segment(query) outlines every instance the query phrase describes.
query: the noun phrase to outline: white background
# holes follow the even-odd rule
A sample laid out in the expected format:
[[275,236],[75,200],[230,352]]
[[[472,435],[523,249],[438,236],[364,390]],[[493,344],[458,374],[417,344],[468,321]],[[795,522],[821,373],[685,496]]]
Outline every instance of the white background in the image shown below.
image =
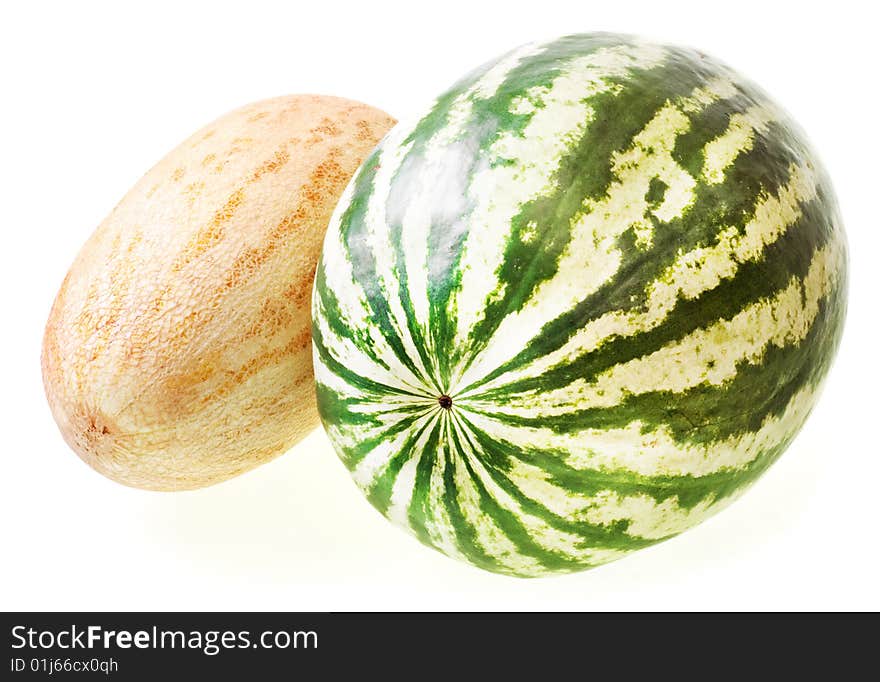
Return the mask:
[[[880,175],[877,20],[867,14],[870,3],[797,3],[743,2],[468,2],[435,3],[323,2],[235,3],[20,3],[0,9],[2,253],[2,466],[0,480],[0,609],[318,610],[415,609],[879,609],[880,603],[878,392],[878,278]],[[469,69],[522,42],[595,29],[628,32],[699,47],[730,63],[774,94],[808,132],[836,183],[851,247],[850,311],[844,341],[820,404],[790,450],[746,496],[723,513],[677,538],[590,572],[539,580],[521,580],[485,573],[431,551],[385,521],[361,496],[319,430],[279,460],[235,480],[193,493],[160,494],[124,488],[91,471],[62,443],[43,396],[39,363],[42,329],[57,288],[82,242],[142,173],[190,133],[226,111],[256,99],[296,92],[335,94],[365,101],[400,117],[410,116]]]

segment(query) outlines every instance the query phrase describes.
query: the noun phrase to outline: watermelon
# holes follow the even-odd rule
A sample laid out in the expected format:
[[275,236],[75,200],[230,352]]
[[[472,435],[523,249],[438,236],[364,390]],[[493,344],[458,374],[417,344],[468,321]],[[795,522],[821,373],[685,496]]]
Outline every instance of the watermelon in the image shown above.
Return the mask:
[[839,343],[845,314],[847,254],[838,208],[828,177],[796,124],[758,87],[702,52],[610,34],[584,34],[521,47],[465,76],[410,124],[397,124],[354,176],[330,220],[313,290],[313,353],[320,416],[336,451],[371,504],[431,547],[485,569],[518,576],[536,576],[597,566],[673,536],[713,514],[743,493],[787,448],[812,409]]

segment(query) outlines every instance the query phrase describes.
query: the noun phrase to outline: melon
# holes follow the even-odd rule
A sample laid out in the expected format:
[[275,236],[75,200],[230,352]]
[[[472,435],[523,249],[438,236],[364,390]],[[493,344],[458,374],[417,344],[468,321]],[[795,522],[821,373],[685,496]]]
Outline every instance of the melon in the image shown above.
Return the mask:
[[785,451],[813,408],[839,343],[845,312],[848,252],[831,181],[798,126],[766,93],[728,67],[701,52],[614,34],[584,34],[519,47],[465,76],[408,123],[398,125],[366,160],[344,192],[327,231],[313,291],[313,352],[320,417],[337,453],[372,506],[427,545],[486,569],[518,576],[537,576],[595,567],[668,538],[702,521],[741,495]]
[[278,456],[317,425],[310,345],[310,293],[325,228],[340,195],[355,170],[395,121],[388,115],[364,104],[340,98],[308,95],[282,97],[254,103],[231,112],[192,135],[141,178],[85,243],[63,282],[51,310],[44,334],[42,368],[47,399],[64,439],[82,459],[99,472],[125,485],[158,490],[192,489],[223,481]]

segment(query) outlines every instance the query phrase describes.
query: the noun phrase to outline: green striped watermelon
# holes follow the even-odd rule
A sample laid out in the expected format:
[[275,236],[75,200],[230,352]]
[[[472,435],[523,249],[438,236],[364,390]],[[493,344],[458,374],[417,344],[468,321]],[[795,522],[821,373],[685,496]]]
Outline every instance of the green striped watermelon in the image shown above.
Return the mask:
[[601,564],[677,534],[721,509],[754,482],[792,441],[813,406],[840,339],[845,310],[847,248],[830,182],[795,124],[757,87],[700,52],[609,34],[587,34],[522,47],[471,73],[438,98],[419,120],[394,128],[354,177],[335,212],[326,236],[313,294],[314,359],[320,415],[336,450],[371,503],[426,544],[490,570],[523,576],[572,571]]

